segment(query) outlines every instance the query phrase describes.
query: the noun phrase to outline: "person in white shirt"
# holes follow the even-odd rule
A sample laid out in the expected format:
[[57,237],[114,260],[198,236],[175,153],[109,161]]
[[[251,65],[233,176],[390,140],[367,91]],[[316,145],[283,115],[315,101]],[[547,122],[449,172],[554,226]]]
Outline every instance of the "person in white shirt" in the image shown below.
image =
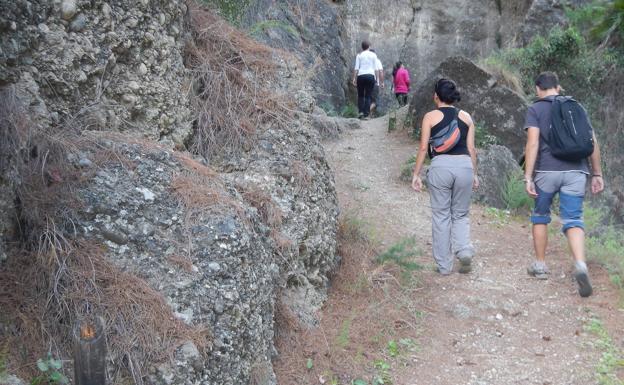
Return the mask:
[[375,53],[370,51],[370,43],[367,41],[362,41],[362,51],[356,57],[352,81],[353,85],[357,87],[358,97],[358,105],[359,117],[367,120],[370,112],[371,97],[376,80],[377,70],[377,63],[378,59]]
[[[376,63],[375,74],[375,78],[376,82],[374,86],[373,91],[371,95],[370,116],[372,116],[378,105],[379,95],[379,89],[384,87],[384,81],[383,66],[381,61],[377,57]],[[376,54],[376,51],[372,48],[370,48],[370,51]]]

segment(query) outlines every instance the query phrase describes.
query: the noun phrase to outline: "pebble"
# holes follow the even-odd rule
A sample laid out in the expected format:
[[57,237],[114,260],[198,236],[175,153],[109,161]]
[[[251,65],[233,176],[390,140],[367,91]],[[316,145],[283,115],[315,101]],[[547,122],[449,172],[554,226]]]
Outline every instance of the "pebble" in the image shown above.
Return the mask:
[[75,0],[66,0],[62,2],[61,7],[61,16],[63,19],[68,21],[72,19],[77,12],[77,6]]
[[502,320],[503,318],[503,316],[499,313],[497,313],[495,317],[496,317],[497,320]]
[[137,99],[137,97],[131,94],[125,94],[122,96],[122,100],[125,104],[129,105],[133,105],[136,103]]
[[81,32],[85,29],[87,21],[87,17],[83,14],[79,14],[70,24],[70,30],[76,32]]
[[91,167],[93,164],[87,157],[79,159],[78,164],[80,167],[85,168]]
[[138,82],[134,81],[129,81],[127,85],[130,90],[135,91],[139,90],[140,88]]
[[141,63],[138,68],[138,71],[140,75],[146,75],[148,71],[147,66],[143,63]]
[[137,191],[143,194],[144,199],[147,201],[153,202],[155,199],[155,194],[150,190],[146,188],[136,188]]
[[208,265],[208,269],[214,272],[217,272],[221,270],[221,267],[219,263],[215,262],[210,262]]
[[109,19],[110,17],[111,11],[112,11],[110,6],[106,3],[104,3],[101,8],[102,14],[106,19]]

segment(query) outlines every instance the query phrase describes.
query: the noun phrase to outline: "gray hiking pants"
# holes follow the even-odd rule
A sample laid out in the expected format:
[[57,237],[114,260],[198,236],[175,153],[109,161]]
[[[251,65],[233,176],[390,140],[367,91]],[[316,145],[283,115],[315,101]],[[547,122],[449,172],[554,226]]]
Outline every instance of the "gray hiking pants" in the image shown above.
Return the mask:
[[474,250],[470,240],[470,230],[469,211],[471,200],[473,177],[473,169],[470,157],[462,155],[437,155],[433,159],[427,173],[427,184],[430,194],[432,214],[432,234],[433,256],[437,264],[440,273],[445,274],[452,272],[454,256],[473,256]]

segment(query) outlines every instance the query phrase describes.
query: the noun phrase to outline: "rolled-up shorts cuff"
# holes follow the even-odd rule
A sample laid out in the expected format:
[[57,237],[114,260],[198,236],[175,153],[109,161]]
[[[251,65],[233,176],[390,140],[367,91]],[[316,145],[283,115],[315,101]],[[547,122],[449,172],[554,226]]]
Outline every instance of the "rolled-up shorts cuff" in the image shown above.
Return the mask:
[[551,218],[550,215],[542,215],[534,214],[532,215],[531,216],[531,223],[534,224],[548,224],[551,222]]

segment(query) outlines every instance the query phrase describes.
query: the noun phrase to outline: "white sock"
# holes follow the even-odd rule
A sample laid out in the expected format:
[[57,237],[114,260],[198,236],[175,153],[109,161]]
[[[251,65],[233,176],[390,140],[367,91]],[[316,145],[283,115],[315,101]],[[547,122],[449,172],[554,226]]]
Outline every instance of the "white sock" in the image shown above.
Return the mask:
[[576,261],[575,264],[576,270],[580,272],[586,272],[588,271],[586,263],[583,261]]

